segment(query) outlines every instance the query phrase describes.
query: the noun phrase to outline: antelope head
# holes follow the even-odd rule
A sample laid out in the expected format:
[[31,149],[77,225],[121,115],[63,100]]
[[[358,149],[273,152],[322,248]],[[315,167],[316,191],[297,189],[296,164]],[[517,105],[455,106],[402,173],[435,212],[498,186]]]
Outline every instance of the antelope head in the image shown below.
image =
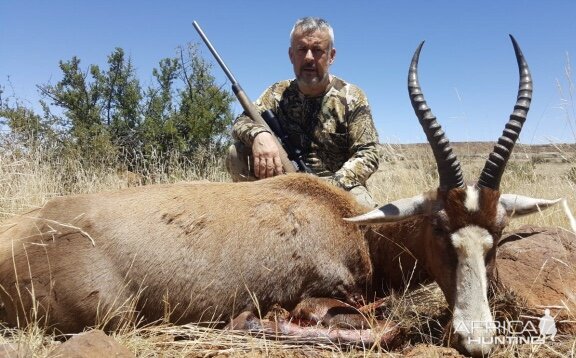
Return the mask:
[[411,62],[408,78],[408,87],[412,105],[434,154],[439,174],[439,188],[429,193],[395,201],[365,214],[346,220],[361,224],[388,223],[416,217],[420,217],[424,227],[414,228],[416,244],[408,248],[425,268],[429,274],[440,286],[452,312],[452,345],[464,353],[479,356],[487,355],[492,349],[491,339],[495,333],[495,326],[487,298],[488,280],[494,268],[497,247],[503,230],[512,214],[516,216],[532,213],[555,204],[561,200],[536,199],[518,195],[500,193],[499,188],[502,175],[528,112],[532,94],[532,81],[528,66],[515,39],[511,36],[520,73],[520,81],[516,104],[502,134],[486,162],[477,183],[465,186],[460,163],[455,155],[445,134],[425,101],[418,79],[417,66],[423,42],[417,48]]

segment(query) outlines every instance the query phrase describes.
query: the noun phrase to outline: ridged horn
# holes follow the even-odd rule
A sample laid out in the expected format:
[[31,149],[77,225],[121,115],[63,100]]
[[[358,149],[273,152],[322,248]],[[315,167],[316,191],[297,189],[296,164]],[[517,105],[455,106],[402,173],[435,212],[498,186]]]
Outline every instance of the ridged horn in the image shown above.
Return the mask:
[[517,42],[513,36],[509,35],[512,41],[514,48],[519,69],[519,87],[516,104],[508,122],[493,151],[487,160],[478,181],[478,186],[498,190],[505,167],[520,133],[527,116],[531,101],[533,88],[532,80],[530,72],[521,50]]
[[424,41],[422,41],[414,53],[411,63],[408,76],[408,88],[411,102],[417,117],[426,135],[433,152],[437,165],[439,177],[439,189],[446,190],[463,187],[464,182],[460,164],[450,145],[449,141],[441,127],[425,101],[418,79],[417,69],[418,65],[419,57]]

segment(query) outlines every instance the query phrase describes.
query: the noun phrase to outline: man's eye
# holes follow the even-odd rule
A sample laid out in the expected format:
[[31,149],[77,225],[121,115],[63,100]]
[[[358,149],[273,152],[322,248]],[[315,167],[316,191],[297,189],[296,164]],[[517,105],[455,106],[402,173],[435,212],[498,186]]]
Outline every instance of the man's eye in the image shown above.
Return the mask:
[[298,47],[297,52],[302,55],[305,55],[309,52],[307,51],[311,51],[313,56],[316,57],[320,57],[322,56],[327,52],[323,49],[319,49],[321,48],[316,49],[304,48],[299,48]]

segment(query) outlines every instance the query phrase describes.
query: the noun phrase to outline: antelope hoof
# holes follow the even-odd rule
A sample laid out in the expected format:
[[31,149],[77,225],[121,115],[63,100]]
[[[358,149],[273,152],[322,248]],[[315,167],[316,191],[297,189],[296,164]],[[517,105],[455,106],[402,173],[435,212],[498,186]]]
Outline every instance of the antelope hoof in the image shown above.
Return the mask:
[[249,331],[254,330],[259,330],[262,328],[262,324],[260,320],[250,311],[244,311],[233,319],[232,319],[228,325],[226,325],[224,329],[231,330],[245,330]]

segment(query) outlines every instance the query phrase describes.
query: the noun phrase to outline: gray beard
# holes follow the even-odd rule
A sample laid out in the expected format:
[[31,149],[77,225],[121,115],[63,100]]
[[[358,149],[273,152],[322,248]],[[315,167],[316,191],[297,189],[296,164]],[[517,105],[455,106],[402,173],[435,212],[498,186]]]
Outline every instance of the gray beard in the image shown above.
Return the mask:
[[305,79],[300,76],[295,77],[299,86],[300,85],[306,87],[311,87],[316,86],[324,82],[328,83],[329,81],[329,73],[326,73],[322,79],[321,77],[321,79],[317,76],[311,79]]

